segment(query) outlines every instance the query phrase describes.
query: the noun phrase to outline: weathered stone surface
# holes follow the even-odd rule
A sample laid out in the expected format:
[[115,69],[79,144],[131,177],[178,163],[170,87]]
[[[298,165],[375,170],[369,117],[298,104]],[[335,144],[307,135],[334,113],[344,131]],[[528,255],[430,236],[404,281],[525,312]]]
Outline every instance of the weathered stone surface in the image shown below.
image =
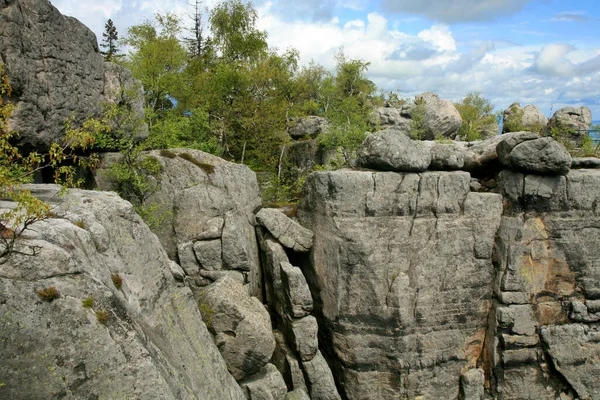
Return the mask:
[[513,146],[510,139],[506,141],[501,141],[498,145],[497,151],[501,164],[509,168],[519,170],[528,171],[541,174],[560,175],[564,175],[569,172],[571,164],[571,156],[565,147],[550,137],[532,139],[530,140],[525,140]]
[[[486,140],[466,143],[467,149],[464,160],[464,170],[469,171],[481,171],[499,169],[498,155],[496,151],[497,146],[501,142],[510,140],[511,137],[521,138],[526,132],[515,132],[502,135],[498,135]],[[525,137],[537,137],[538,134],[526,133]]]
[[317,351],[316,356],[309,361],[302,362],[302,366],[305,373],[309,388],[310,400],[342,400],[338,392],[330,369],[320,351]]
[[349,171],[311,173],[305,185],[305,197],[298,210],[299,222],[316,233],[310,265],[302,268],[309,282],[319,288],[317,305],[324,321],[318,325],[331,337],[332,361],[345,397],[349,399],[395,399],[405,397],[458,398],[460,371],[468,365],[475,366],[482,348],[491,301],[494,272],[491,257],[495,234],[502,211],[501,197],[497,194],[470,192],[470,175],[464,172],[380,173]]
[[567,139],[574,143],[575,145],[579,145],[583,137],[587,136],[592,123],[592,117],[591,110],[587,107],[581,107],[577,108],[568,106],[560,109],[555,112],[548,123],[548,131],[555,134],[565,135]]
[[463,168],[466,148],[459,143],[451,143],[447,144],[439,143],[433,143],[431,149],[431,156],[432,158],[430,168],[432,170],[459,170]]
[[385,171],[407,171],[418,172],[427,170],[431,162],[431,151],[429,146],[419,141],[412,140],[399,131],[393,128],[386,129],[369,135],[361,145],[357,151],[357,166],[375,169]]
[[284,214],[276,209],[268,208],[262,208],[256,215],[257,221],[270,232],[272,236],[278,240],[284,246],[298,252],[306,252],[312,247],[313,237],[313,233],[288,217]]
[[572,157],[571,169],[600,169],[600,158],[590,157]]
[[256,373],[269,362],[275,348],[275,340],[271,328],[271,321],[268,313],[260,301],[255,298],[249,296],[243,286],[226,276],[203,289],[199,297],[199,308],[209,329],[215,336],[215,342],[224,358],[231,373],[238,381]]
[[411,129],[411,116],[412,106],[408,103],[401,106],[401,108],[391,107],[380,107],[374,110],[370,117],[372,123],[377,126],[388,127],[392,126],[407,134]]
[[199,262],[202,269],[210,271],[218,271],[222,269],[222,245],[220,239],[216,239],[214,240],[202,240],[196,241],[193,245],[193,251],[198,262]]
[[[126,82],[133,82],[122,68],[105,62],[99,51],[95,35],[75,18],[63,16],[48,0],[16,0],[0,2],[0,58],[5,65],[13,88],[13,97],[17,106],[12,118],[11,126],[20,133],[19,140],[38,148],[48,148],[52,142],[59,142],[63,139],[65,123],[74,116],[74,126],[83,122],[88,116],[100,111],[100,101],[117,99],[111,90]],[[142,98],[135,101],[120,97],[131,105],[135,114],[143,113]],[[147,129],[140,131],[141,136],[147,135]]]
[[272,364],[268,364],[257,373],[247,378],[240,382],[240,385],[248,400],[284,400],[287,393],[287,388],[282,376],[275,366]]
[[426,135],[424,139],[431,140],[435,139],[439,135],[454,139],[457,135],[462,124],[462,118],[452,102],[448,100],[441,100],[437,94],[431,92],[427,92],[415,97],[416,102],[425,102],[425,114],[423,120],[423,124],[426,131]]
[[276,341],[276,348],[271,361],[283,375],[284,379],[289,387],[295,390],[303,390],[304,392],[308,392],[306,385],[305,379],[298,360],[292,350],[288,346],[282,333],[277,330],[273,331]]
[[600,374],[600,332],[584,325],[571,324],[559,326],[549,326],[541,328],[541,336],[548,349],[553,364],[556,369],[569,383],[580,399],[593,399],[600,398],[600,386],[597,379]]
[[[33,224],[19,242],[18,249],[28,254],[15,254],[0,265],[0,383],[0,398],[12,399],[51,398],[65,396],[73,398],[189,399],[244,399],[243,393],[229,373],[201,318],[200,312],[190,290],[173,279],[169,260],[156,237],[135,213],[131,205],[112,193],[71,189],[63,198],[46,198],[55,204],[56,217]],[[41,300],[35,291],[55,286],[60,296],[51,302]],[[111,280],[113,273],[124,279],[121,289],[115,287]],[[106,311],[109,319],[102,324],[95,313]],[[81,302],[88,298],[93,298],[93,306],[85,309]],[[44,185],[40,197],[50,193]],[[62,215],[77,221],[78,225],[66,219]]]
[[503,128],[502,133],[516,132],[526,130],[539,133],[548,125],[548,119],[536,105],[528,105],[523,108],[521,106],[517,101],[508,107],[503,113]]
[[[248,272],[249,292],[260,297],[260,277],[259,258],[254,227],[255,221],[254,213],[262,205],[255,173],[245,166],[228,162],[220,158],[197,150],[187,149],[152,150],[144,155],[158,159],[162,167],[162,172],[159,178],[161,188],[146,201],[159,204],[162,217],[158,226],[153,229],[171,259],[176,260],[178,246],[199,240],[214,239],[221,238],[224,268]],[[111,153],[104,155],[100,168],[95,173],[96,182],[101,190],[112,190],[112,184],[107,178],[107,172],[118,157]]]
[[291,316],[295,318],[299,318],[309,315],[313,308],[313,303],[310,289],[300,268],[292,266],[291,264],[285,262],[281,262],[281,278],[283,288]]
[[289,132],[290,136],[294,139],[298,139],[304,137],[309,136],[313,138],[327,131],[328,123],[329,125],[327,118],[316,116],[306,116],[297,121],[296,125],[290,128]]
[[283,286],[281,278],[281,262],[289,263],[289,260],[282,246],[269,234],[261,228],[257,228],[261,250],[261,262],[263,267],[265,279],[265,292],[266,302],[269,306],[272,314],[282,316],[287,315],[286,302],[283,292]]
[[460,400],[480,400],[484,399],[484,391],[485,377],[483,369],[475,368],[477,369],[470,369],[465,372],[461,374],[461,391]]
[[[587,303],[585,304],[579,301],[571,301],[571,309],[570,318],[575,321],[580,322],[596,322],[600,321],[600,312],[592,306],[590,310]],[[594,305],[593,301],[589,301],[593,303]]]
[[193,242],[186,242],[188,243],[183,243],[178,246],[177,254],[179,263],[188,276],[198,276],[200,268],[197,261],[193,248]]
[[285,400],[311,400],[305,390],[299,389],[288,393],[286,396]]
[[316,318],[311,315],[299,319],[295,319],[290,322],[290,327],[294,346],[297,353],[302,361],[310,361],[315,355],[318,349],[318,341],[317,337],[318,331],[318,326]]

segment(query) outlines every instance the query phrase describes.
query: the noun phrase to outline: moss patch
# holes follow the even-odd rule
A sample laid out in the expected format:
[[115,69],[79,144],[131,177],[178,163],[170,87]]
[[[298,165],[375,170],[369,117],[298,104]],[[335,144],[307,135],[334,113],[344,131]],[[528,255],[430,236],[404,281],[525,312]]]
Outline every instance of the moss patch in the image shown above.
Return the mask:
[[185,160],[197,166],[202,169],[205,173],[210,174],[214,173],[215,169],[214,165],[202,162],[193,157],[191,154],[187,153],[182,153],[178,156]]

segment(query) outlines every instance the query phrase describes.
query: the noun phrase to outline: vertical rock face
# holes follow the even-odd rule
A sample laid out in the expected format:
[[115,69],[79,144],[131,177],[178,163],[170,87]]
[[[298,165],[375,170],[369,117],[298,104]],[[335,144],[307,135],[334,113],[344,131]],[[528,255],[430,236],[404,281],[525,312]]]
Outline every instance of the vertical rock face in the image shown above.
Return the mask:
[[307,180],[304,199],[298,213],[300,222],[316,234],[309,267],[304,270],[317,298],[316,306],[322,317],[318,327],[331,342],[329,358],[334,365],[340,385],[347,399],[445,398],[458,398],[461,371],[475,367],[482,350],[491,303],[494,269],[491,260],[495,233],[500,223],[503,202],[498,194],[469,193],[470,175],[464,172],[444,172],[410,173],[337,171],[313,173]]
[[[47,0],[0,0],[0,62],[4,63],[14,90],[12,100],[18,105],[12,119],[13,128],[19,132],[21,141],[35,147],[46,148],[53,142],[60,141],[64,133],[65,122],[74,116],[74,124],[80,123],[89,116],[100,110],[100,102],[105,100],[105,80],[109,85],[116,68],[104,63],[104,58],[100,55],[95,34],[76,19],[64,16]],[[143,112],[142,98],[134,101],[137,112]]]
[[567,176],[542,176],[503,171],[498,175],[498,183],[506,204],[504,216],[497,235],[494,261],[498,272],[494,288],[498,300],[490,317],[490,331],[486,348],[488,371],[493,389],[507,399],[531,398],[542,399],[553,399],[561,395],[567,398],[597,399],[600,392],[598,381],[588,377],[598,376],[600,351],[595,302],[600,298],[600,190],[600,174],[595,170],[571,170]]
[[[130,204],[112,193],[72,190],[64,197],[58,197],[59,188],[45,186],[41,198],[52,203],[56,217],[33,224],[18,242],[15,253],[0,266],[0,399],[62,398],[199,399],[206,400],[245,399],[243,392],[228,372],[225,363],[206,328],[190,289],[174,280],[171,270],[172,264],[155,236],[135,213]],[[59,295],[54,300],[42,295],[39,291],[54,287]],[[8,202],[0,202],[0,210],[13,206]],[[115,276],[121,278],[121,284],[117,288]]]
[[[260,270],[258,249],[254,227],[255,221],[254,212],[260,208],[261,200],[255,173],[245,166],[228,162],[220,158],[197,150],[185,149],[172,149],[148,152],[145,156],[157,158],[163,168],[158,178],[161,187],[146,202],[160,204],[160,223],[154,230],[170,258],[179,262],[195,286],[204,286],[226,274],[247,283],[250,294],[260,297]],[[112,163],[118,161],[118,155],[106,154],[100,169],[95,173],[96,181],[101,189],[112,190],[113,186],[107,174]]]

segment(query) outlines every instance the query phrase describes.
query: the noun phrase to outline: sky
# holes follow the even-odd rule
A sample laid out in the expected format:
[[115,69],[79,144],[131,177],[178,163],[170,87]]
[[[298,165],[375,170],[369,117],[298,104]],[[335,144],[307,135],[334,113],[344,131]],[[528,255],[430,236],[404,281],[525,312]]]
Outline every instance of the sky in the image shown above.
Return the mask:
[[[375,82],[380,90],[398,92],[405,99],[427,91],[436,92],[441,98],[458,101],[471,92],[479,92],[499,109],[504,109],[517,100],[523,106],[535,103],[547,116],[563,106],[586,106],[591,109],[594,120],[600,120],[600,1],[596,0],[365,0],[257,0],[252,3],[258,12],[258,28],[267,31],[269,45],[283,52],[291,46],[299,50],[303,65],[313,60],[331,69],[335,66],[334,55],[342,46],[347,57],[369,62],[368,77]],[[187,22],[192,9],[187,0],[50,0],[63,14],[75,17],[92,29],[100,39],[107,19],[111,17],[122,37],[129,27],[152,18],[156,12],[176,12]],[[217,0],[205,0],[204,5],[211,8]]]

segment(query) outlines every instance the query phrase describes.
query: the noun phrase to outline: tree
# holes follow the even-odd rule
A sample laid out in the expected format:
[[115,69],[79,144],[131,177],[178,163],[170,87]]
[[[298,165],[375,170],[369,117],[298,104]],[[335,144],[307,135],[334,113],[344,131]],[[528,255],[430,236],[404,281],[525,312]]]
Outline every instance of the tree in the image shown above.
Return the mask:
[[472,141],[481,139],[492,134],[497,134],[497,128],[496,118],[492,111],[494,107],[489,100],[481,96],[480,93],[474,92],[469,94],[459,103],[455,103],[455,106],[459,112],[463,121],[459,133],[460,138],[467,141]]
[[100,52],[105,58],[106,61],[113,61],[123,56],[118,53],[118,33],[111,19],[108,19],[105,25],[105,31],[103,34],[103,38],[102,42],[100,46],[106,50]]

